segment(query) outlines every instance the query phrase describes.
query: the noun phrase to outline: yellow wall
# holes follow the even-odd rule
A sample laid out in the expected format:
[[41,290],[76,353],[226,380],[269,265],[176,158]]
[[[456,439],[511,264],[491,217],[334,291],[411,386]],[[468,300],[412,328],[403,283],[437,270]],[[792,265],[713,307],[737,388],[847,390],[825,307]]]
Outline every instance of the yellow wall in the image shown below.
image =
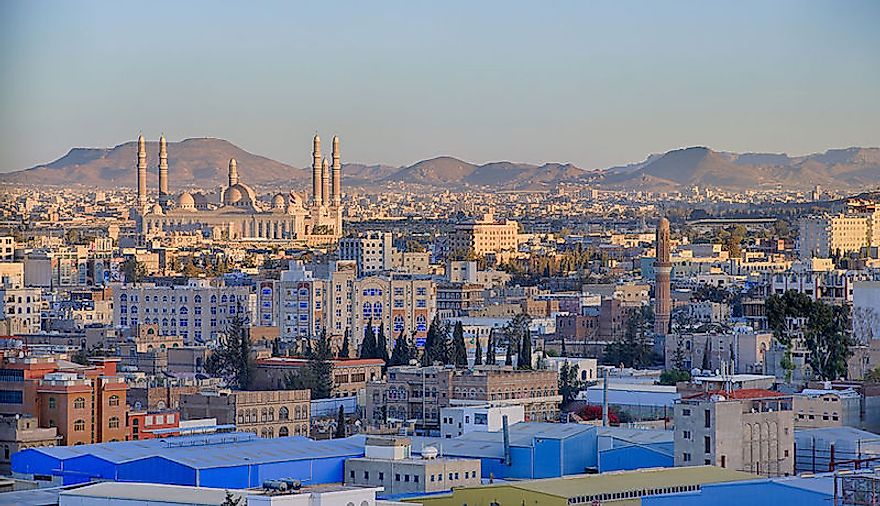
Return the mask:
[[425,506],[468,506],[490,506],[494,503],[500,506],[528,506],[532,505],[549,506],[567,506],[567,501],[560,497],[521,489],[511,486],[499,485],[474,488],[457,489],[450,495],[407,499],[407,502],[421,503]]

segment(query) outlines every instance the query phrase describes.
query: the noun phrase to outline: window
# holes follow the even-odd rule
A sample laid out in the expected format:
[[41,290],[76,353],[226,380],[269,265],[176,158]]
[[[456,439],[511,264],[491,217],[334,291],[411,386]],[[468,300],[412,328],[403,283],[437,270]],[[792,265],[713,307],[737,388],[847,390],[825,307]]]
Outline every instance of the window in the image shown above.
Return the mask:
[[378,476],[379,481],[384,481],[384,472],[380,472],[379,471]]
[[85,431],[85,422],[83,419],[79,419],[74,422],[74,431],[79,432]]
[[687,452],[684,452],[682,456],[683,463],[684,462],[691,462],[691,454]]
[[709,436],[704,436],[704,453],[708,454],[711,453],[711,437]]
[[705,409],[707,410],[704,410],[704,427],[707,428],[711,428],[711,412],[709,409]]
[[691,410],[687,408],[686,408],[682,410],[682,416],[690,416],[691,414]]
[[83,397],[77,397],[74,401],[74,408],[77,409],[84,409],[86,404],[85,398]]
[[363,472],[364,480],[369,480],[369,471],[364,470],[366,471]]
[[120,399],[118,395],[111,395],[108,402],[110,406],[119,406]]
[[108,421],[108,427],[112,429],[118,429],[119,427],[120,421],[119,417],[111,417]]
[[287,407],[281,407],[279,410],[278,414],[279,420],[288,420],[289,418],[289,411]]

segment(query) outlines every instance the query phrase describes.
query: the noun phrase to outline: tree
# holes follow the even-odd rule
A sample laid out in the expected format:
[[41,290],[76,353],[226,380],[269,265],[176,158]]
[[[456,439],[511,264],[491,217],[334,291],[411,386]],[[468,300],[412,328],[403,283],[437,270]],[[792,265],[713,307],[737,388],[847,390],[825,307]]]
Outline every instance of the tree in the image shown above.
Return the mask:
[[346,423],[345,418],[344,409],[342,405],[340,405],[338,411],[336,423],[336,427],[334,435],[335,438],[346,438]]
[[205,368],[208,373],[225,379],[230,386],[243,390],[248,390],[252,379],[253,361],[251,354],[251,342],[247,325],[241,305],[238,303],[236,312],[231,316],[226,330],[218,339],[218,348],[214,350],[206,362]]
[[628,314],[625,332],[623,337],[608,344],[605,350],[605,362],[613,365],[622,364],[626,367],[643,368],[653,363],[653,351],[646,337],[647,316],[645,310],[634,309]]
[[482,356],[482,346],[478,335],[475,339],[475,353],[474,366],[482,365],[483,361]]
[[346,329],[344,335],[343,341],[341,347],[339,351],[339,358],[349,358],[349,354],[350,344],[349,336],[350,332],[349,329]]
[[378,335],[376,342],[376,353],[374,358],[378,358],[383,360],[387,364],[389,360],[388,344],[385,336],[384,327],[385,326],[380,323]]
[[426,336],[425,347],[422,358],[422,365],[427,366],[436,363],[445,364],[449,363],[449,348],[448,344],[449,336],[448,326],[439,320],[439,316],[435,316],[430,325]]
[[660,385],[674,386],[679,382],[683,382],[690,381],[692,375],[687,371],[679,369],[669,369],[663,371],[660,376],[659,381]]
[[332,370],[333,370],[332,359],[333,355],[329,339],[325,330],[309,354],[308,367],[311,379],[311,399],[323,399],[331,397],[333,385]]
[[132,256],[126,259],[122,264],[121,267],[124,277],[124,282],[136,285],[142,281],[147,275],[146,265],[138,261],[136,257]]
[[506,348],[505,363],[506,366],[512,366],[513,362],[512,357],[512,352],[514,343],[512,341],[508,340]]
[[568,355],[566,347],[565,335],[561,336],[561,341],[560,356],[563,357],[567,357]]
[[559,369],[558,386],[559,392],[562,397],[563,404],[567,404],[576,399],[578,393],[583,390],[584,384],[579,377],[579,366],[575,364],[570,365],[566,360]]
[[377,344],[373,328],[373,322],[371,318],[364,332],[364,337],[361,345],[360,358],[377,358]]
[[[505,360],[505,365],[512,365],[512,354],[515,347],[518,355],[518,368],[523,361],[522,359],[523,353],[523,343],[527,335],[530,318],[526,313],[521,313],[513,317],[505,326],[503,331],[507,342],[507,353]],[[529,343],[529,356],[531,347]],[[530,359],[527,361],[530,367]]]
[[496,354],[494,336],[490,333],[487,343],[486,361],[485,359],[486,365],[496,365]]
[[242,503],[242,496],[234,496],[231,492],[227,490],[225,494],[224,501],[219,506],[240,506]]
[[524,370],[532,370],[532,348],[531,335],[530,331],[526,329],[521,341],[517,363],[517,368]]
[[389,366],[396,366],[409,365],[410,361],[412,358],[412,350],[410,344],[404,334],[403,329],[395,341],[391,356],[388,363]]
[[456,322],[452,335],[452,346],[451,363],[457,368],[468,368],[468,362],[465,342],[464,341],[464,335],[463,326],[460,320]]

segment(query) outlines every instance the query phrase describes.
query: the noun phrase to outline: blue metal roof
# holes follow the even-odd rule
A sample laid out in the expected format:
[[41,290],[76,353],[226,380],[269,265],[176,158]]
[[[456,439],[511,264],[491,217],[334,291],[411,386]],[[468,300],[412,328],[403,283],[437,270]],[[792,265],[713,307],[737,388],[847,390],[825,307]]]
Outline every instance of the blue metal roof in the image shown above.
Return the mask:
[[248,433],[227,433],[184,436],[170,438],[61,447],[29,448],[21,452],[35,452],[62,460],[86,456],[91,456],[116,464],[121,464],[154,457],[166,459],[193,468],[201,469],[250,465],[277,462],[363,455],[365,437],[357,435],[342,439],[317,441],[300,436],[282,437],[268,439],[258,438]]

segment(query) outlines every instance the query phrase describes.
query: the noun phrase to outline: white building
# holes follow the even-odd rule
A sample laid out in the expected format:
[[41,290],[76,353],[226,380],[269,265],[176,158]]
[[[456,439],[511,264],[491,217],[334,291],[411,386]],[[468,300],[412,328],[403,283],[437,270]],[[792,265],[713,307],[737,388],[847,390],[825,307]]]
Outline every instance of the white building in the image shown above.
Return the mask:
[[488,405],[464,406],[454,406],[442,408],[440,414],[441,424],[440,429],[442,438],[454,438],[472,432],[496,432],[503,429],[503,416],[507,416],[508,426],[525,421],[524,405],[492,406]]
[[358,276],[381,271],[392,270],[395,252],[392,242],[392,234],[388,232],[370,231],[356,237],[347,237],[339,240],[337,255],[340,260],[350,260],[356,262]]

